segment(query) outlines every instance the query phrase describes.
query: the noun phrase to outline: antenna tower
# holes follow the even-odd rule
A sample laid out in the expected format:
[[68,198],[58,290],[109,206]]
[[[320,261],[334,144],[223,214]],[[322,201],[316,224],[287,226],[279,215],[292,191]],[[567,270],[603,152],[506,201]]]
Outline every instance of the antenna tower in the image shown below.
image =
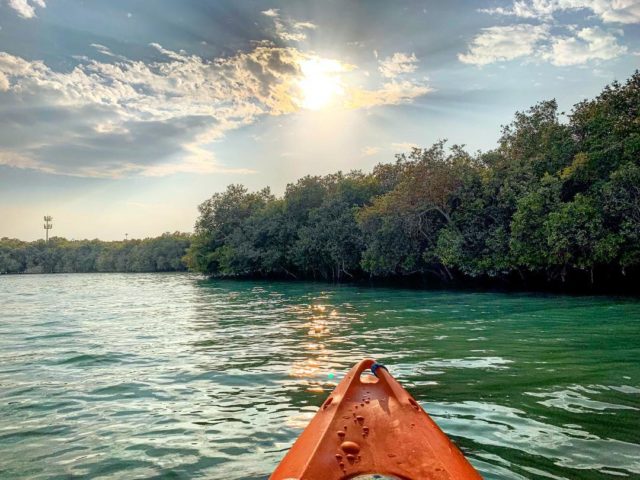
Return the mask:
[[53,220],[52,216],[48,215],[44,216],[44,227],[46,235],[46,242],[48,243],[49,230],[53,229],[52,220]]

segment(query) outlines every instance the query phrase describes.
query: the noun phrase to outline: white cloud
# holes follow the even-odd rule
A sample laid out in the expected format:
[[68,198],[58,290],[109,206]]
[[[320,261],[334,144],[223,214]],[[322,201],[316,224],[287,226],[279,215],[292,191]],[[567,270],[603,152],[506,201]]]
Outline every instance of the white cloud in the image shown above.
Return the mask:
[[15,168],[24,169],[31,169],[41,171],[47,173],[55,173],[55,171],[52,167],[31,158],[28,154],[9,151],[0,151],[0,165],[4,165]]
[[72,175],[99,176],[120,176],[132,173],[159,174],[174,171],[221,171],[207,145],[224,136],[225,132],[254,121],[257,116],[265,114],[279,115],[296,109],[286,93],[297,75],[301,54],[295,50],[264,45],[257,46],[253,51],[214,61],[164,49],[159,45],[153,45],[164,58],[149,64],[130,60],[107,63],[86,59],[69,72],[55,72],[40,61],[30,61],[5,53],[0,53],[0,72],[6,97],[2,102],[6,108],[11,109],[10,101],[27,106],[31,103],[65,119],[70,125],[58,124],[54,132],[52,126],[38,124],[38,118],[24,118],[20,138],[30,122],[40,132],[19,144],[10,138],[16,125],[2,126],[0,145],[6,154],[0,162],[17,166],[19,155],[25,167]]
[[402,74],[411,73],[417,69],[417,64],[418,60],[414,53],[409,54],[398,52],[389,57],[387,57],[383,60],[379,62],[379,69],[383,77],[388,78],[394,78]]
[[596,2],[594,10],[596,14],[600,15],[604,22],[614,22],[628,24],[633,24],[640,23],[640,1],[636,0],[611,0],[610,2],[602,1]]
[[299,42],[305,40],[307,37],[305,30],[312,30],[317,28],[317,26],[311,22],[297,21],[290,18],[283,18],[280,14],[279,9],[272,8],[261,12],[264,15],[272,19],[274,23],[275,31],[276,36],[285,42]]
[[551,34],[549,25],[516,24],[518,25],[500,26],[486,28],[472,40],[467,53],[457,55],[461,62],[480,66],[494,63],[522,59],[541,61],[547,61],[557,66],[581,65],[591,61],[610,60],[626,53],[628,48],[619,44],[616,35],[611,31],[606,31],[598,27],[590,27],[577,29],[573,26],[564,27],[568,34]]
[[627,24],[640,23],[640,1],[635,0],[515,0],[510,8],[499,7],[490,9],[482,9],[483,12],[493,14],[514,16],[524,18],[550,20],[556,12],[582,9],[590,11],[606,23],[622,23]]
[[46,4],[44,0],[8,0],[7,3],[9,7],[15,10],[18,14],[20,16],[27,19],[32,18],[36,16],[36,7],[42,8],[46,8]]
[[[151,44],[158,58],[150,62],[131,60],[113,53],[103,45],[93,45],[99,52],[110,57],[106,62],[83,57],[73,69],[62,72],[54,70],[41,61],[32,61],[0,51],[0,164],[75,176],[115,177],[127,175],[162,175],[174,172],[224,172],[249,173],[246,169],[231,169],[216,162],[211,146],[231,130],[254,122],[262,115],[280,115],[298,111],[301,107],[298,101],[300,84],[304,76],[301,66],[312,61],[340,62],[304,53],[293,47],[278,47],[262,41],[250,51],[211,60]],[[389,81],[368,91],[340,79],[344,93],[337,108],[365,108],[409,102],[431,90],[424,81],[406,78],[402,81]],[[356,67],[346,65],[335,75],[342,75]]]
[[374,146],[367,146],[362,149],[362,152],[361,152],[363,156],[372,156],[380,152],[381,148]]
[[627,48],[618,44],[615,36],[596,27],[584,28],[578,31],[574,36],[553,38],[550,50],[542,54],[542,57],[557,66],[567,66],[583,64],[593,60],[608,60],[617,57],[627,52]]
[[519,25],[499,26],[484,28],[482,32],[474,37],[466,53],[458,55],[459,60],[466,64],[484,65],[496,62],[513,60],[521,57],[530,56],[536,52],[540,43],[549,37],[549,27],[544,25],[517,24]]
[[0,92],[5,92],[9,90],[10,84],[8,79],[6,75],[1,72],[0,73]]
[[433,90],[425,82],[413,80],[407,80],[403,81],[393,81],[385,83],[379,89],[373,90],[355,89],[349,92],[351,97],[345,102],[347,107],[354,108],[369,108],[384,105],[396,105],[408,103],[419,97],[425,95]]
[[94,48],[100,53],[107,56],[112,57],[117,57],[125,60],[127,59],[123,57],[119,57],[112,53],[110,49],[103,45],[93,43],[89,45]]
[[419,148],[419,145],[415,143],[409,142],[397,142],[391,144],[392,149],[398,151],[410,151],[415,148]]

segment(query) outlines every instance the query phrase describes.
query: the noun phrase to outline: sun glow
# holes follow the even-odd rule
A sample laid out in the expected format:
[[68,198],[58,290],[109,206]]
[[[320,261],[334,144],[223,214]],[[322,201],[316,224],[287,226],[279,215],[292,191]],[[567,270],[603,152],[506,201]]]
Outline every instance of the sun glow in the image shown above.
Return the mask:
[[339,73],[346,71],[346,67],[339,62],[334,60],[313,58],[300,63],[300,68],[303,75],[298,84],[300,95],[298,102],[301,107],[311,110],[320,110],[326,108],[336,101],[338,97],[344,95],[344,90]]

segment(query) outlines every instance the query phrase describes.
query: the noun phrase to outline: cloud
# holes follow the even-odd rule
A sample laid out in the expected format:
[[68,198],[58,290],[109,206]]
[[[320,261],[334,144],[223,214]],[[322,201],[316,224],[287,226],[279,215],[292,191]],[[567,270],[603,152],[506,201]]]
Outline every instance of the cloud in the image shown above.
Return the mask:
[[394,54],[390,57],[387,57],[383,60],[379,62],[379,69],[383,77],[388,78],[394,78],[402,74],[411,73],[417,69],[417,63],[418,61],[414,53],[408,54],[399,52]]
[[394,81],[385,83],[378,89],[373,90],[359,89],[354,89],[349,92],[349,97],[344,104],[349,108],[369,108],[384,105],[397,105],[411,102],[415,99],[424,95],[434,90],[424,82],[412,80],[406,80],[404,81]]
[[42,8],[46,8],[46,4],[44,0],[8,0],[7,3],[9,7],[16,11],[18,15],[24,18],[28,19],[32,18],[36,16],[36,7]]
[[363,157],[364,156],[372,156],[380,152],[381,148],[374,146],[367,146],[363,148],[361,152]]
[[227,131],[252,123],[260,115],[276,115],[296,110],[288,93],[298,74],[301,54],[295,50],[259,44],[253,51],[213,61],[164,49],[159,45],[153,45],[161,57],[152,63],[128,60],[107,63],[85,59],[69,72],[56,72],[40,61],[30,61],[5,53],[0,53],[0,86],[4,92],[0,105],[0,149],[4,154],[0,160],[2,164],[70,175],[117,177],[134,174],[160,174],[178,171],[229,171],[216,163],[210,145],[224,136]]
[[613,0],[608,2],[599,1],[594,4],[594,12],[600,16],[604,22],[612,23],[614,22],[626,24],[636,24],[640,23],[640,2],[636,0]]
[[317,28],[317,26],[311,22],[297,21],[288,17],[284,18],[280,15],[279,9],[272,8],[261,12],[264,15],[272,19],[274,23],[276,37],[285,42],[299,42],[305,40],[307,37],[305,30],[312,30]]
[[[421,79],[409,78],[408,74],[414,73],[417,69],[418,60],[414,53],[409,54],[398,52],[380,61],[377,50],[373,53],[378,60],[380,74],[387,80],[377,89],[353,88],[347,91],[345,105],[349,108],[369,108],[384,105],[397,105],[411,102],[415,99],[434,90],[428,85],[426,77]],[[368,76],[368,72],[363,72],[364,76]]]
[[392,143],[391,145],[392,149],[402,151],[409,151],[415,148],[419,148],[419,145],[414,143],[408,142],[399,142],[397,143]]
[[261,41],[249,51],[210,60],[181,51],[177,52],[154,43],[150,45],[156,59],[145,62],[116,55],[103,45],[94,44],[99,53],[107,56],[106,61],[81,57],[71,70],[55,71],[40,60],[28,60],[0,51],[0,164],[67,175],[99,177],[118,177],[134,175],[164,175],[177,172],[220,172],[251,173],[245,169],[232,169],[218,163],[213,153],[214,144],[232,130],[253,123],[261,116],[293,113],[300,110],[300,86],[306,75],[302,67],[312,62],[342,66],[335,73],[344,92],[336,108],[368,108],[409,102],[431,90],[424,81],[408,78],[386,82],[376,88],[364,89],[345,80],[355,67],[288,47],[281,47]]
[[467,53],[457,55],[459,59],[464,63],[480,65],[513,60],[521,58],[538,61],[547,61],[556,66],[567,66],[584,64],[591,61],[610,60],[626,53],[627,47],[620,45],[613,32],[604,30],[598,27],[590,27],[578,29],[572,26],[565,27],[567,34],[551,34],[549,25],[516,24],[518,25],[500,26],[486,28],[472,40]]
[[596,27],[584,28],[578,31],[575,36],[554,38],[552,42],[550,50],[541,56],[556,66],[567,66],[583,64],[592,60],[608,60],[619,56],[627,52],[627,48],[618,44],[615,36]]
[[10,84],[8,79],[7,76],[0,72],[0,92],[5,92],[9,90]]
[[618,23],[629,24],[640,23],[640,2],[636,0],[524,0],[515,0],[510,8],[499,7],[490,9],[481,9],[482,12],[491,14],[515,16],[521,18],[550,20],[556,12],[582,9],[590,11],[606,23]]
[[517,24],[519,25],[499,26],[484,28],[482,32],[474,37],[466,53],[457,55],[460,61],[467,64],[484,65],[496,62],[512,60],[534,54],[537,50],[540,43],[549,37],[549,27],[544,25]]
[[90,46],[96,49],[96,50],[104,55],[113,57],[115,55],[106,46],[99,44],[92,43]]

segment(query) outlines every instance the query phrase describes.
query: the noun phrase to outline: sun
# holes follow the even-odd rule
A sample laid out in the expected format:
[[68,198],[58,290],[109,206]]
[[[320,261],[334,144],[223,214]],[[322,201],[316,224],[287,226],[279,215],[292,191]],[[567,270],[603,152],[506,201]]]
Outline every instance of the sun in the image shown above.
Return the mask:
[[325,109],[336,101],[338,97],[344,94],[344,90],[341,83],[340,73],[345,71],[345,67],[338,62],[334,60],[314,58],[306,60],[300,63],[300,68],[302,73],[302,77],[298,83],[300,94],[298,101],[299,105],[303,108],[311,110],[318,110]]

